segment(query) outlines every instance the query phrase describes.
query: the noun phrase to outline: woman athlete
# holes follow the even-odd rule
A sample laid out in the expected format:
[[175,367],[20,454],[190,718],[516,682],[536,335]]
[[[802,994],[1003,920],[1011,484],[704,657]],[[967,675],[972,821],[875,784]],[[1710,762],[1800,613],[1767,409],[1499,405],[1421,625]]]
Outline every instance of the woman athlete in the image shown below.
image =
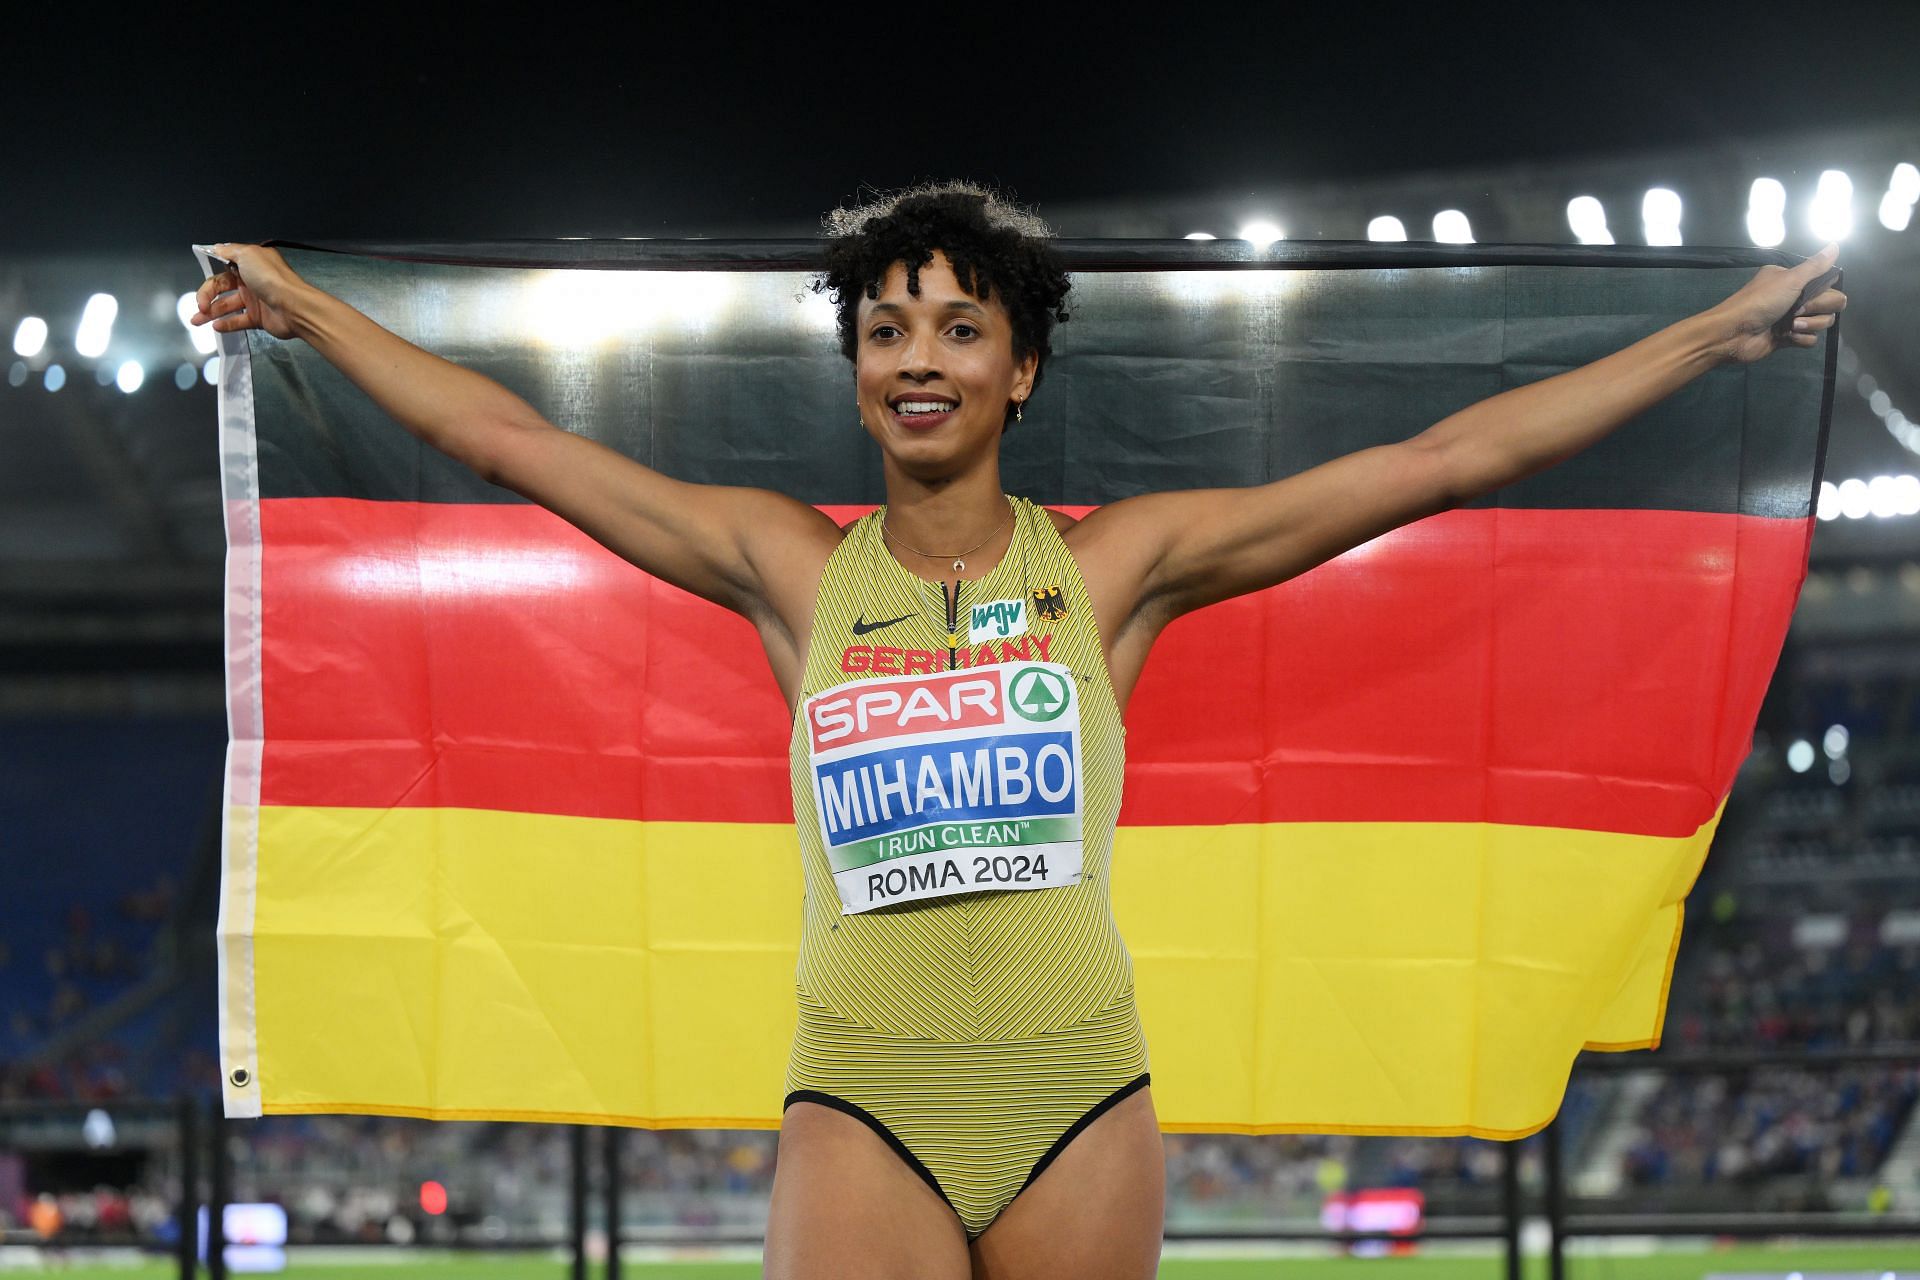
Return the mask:
[[[790,755],[806,887],[794,1042],[766,1237],[765,1274],[776,1278],[985,1277],[1112,1280],[1156,1274],[1164,1213],[1164,1162],[1126,950],[1112,923],[1107,878],[1124,756],[1120,719],[1156,636],[1180,614],[1283,582],[1372,538],[1519,480],[1581,451],[1712,367],[1815,344],[1847,302],[1831,287],[1808,299],[1789,332],[1775,328],[1838,255],[1835,245],[1791,269],[1768,265],[1732,297],[1594,363],[1469,405],[1414,436],[1252,487],[1150,493],[1105,504],[1077,521],[1001,491],[999,445],[1039,383],[1069,281],[1043,223],[978,186],[948,182],[830,215],[827,270],[862,427],[882,453],[887,504],[843,529],[808,503],[772,491],[681,482],[553,424],[500,384],[419,349],[297,276],[274,250],[246,243],[214,246],[234,266],[202,284],[193,323],[306,340],[418,438],[566,519],[639,568],[751,619],[794,719]],[[970,819],[943,827],[989,848],[921,848],[881,820],[908,797]],[[995,722],[979,750],[947,733],[933,750],[910,722],[914,708]],[[970,820],[1017,800],[1020,820]]]

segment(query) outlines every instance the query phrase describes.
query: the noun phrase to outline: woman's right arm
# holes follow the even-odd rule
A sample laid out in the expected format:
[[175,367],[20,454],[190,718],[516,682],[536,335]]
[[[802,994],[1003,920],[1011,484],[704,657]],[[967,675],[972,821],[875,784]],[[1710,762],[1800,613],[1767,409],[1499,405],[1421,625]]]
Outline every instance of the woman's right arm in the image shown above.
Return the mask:
[[838,527],[816,508],[769,490],[678,481],[592,440],[548,423],[528,402],[494,380],[417,347],[344,302],[298,278],[275,251],[260,246],[223,245],[238,267],[201,285],[199,308],[220,331],[251,327],[306,340],[407,431],[484,477],[545,507],[645,571],[761,623],[786,616],[799,598],[790,588],[838,537]]

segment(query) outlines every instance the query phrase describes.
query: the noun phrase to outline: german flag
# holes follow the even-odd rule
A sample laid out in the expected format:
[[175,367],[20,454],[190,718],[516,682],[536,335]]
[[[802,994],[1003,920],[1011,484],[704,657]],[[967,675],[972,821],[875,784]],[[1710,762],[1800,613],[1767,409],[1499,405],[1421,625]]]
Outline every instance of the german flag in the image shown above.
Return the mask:
[[[1183,616],[1162,634],[1132,699],[1114,885],[1167,1130],[1525,1136],[1554,1117],[1577,1052],[1657,1047],[1685,908],[1743,758],[1805,574],[1834,379],[1832,342],[1710,372],[1582,454],[1513,486],[1386,534],[1279,586]],[[336,1112],[662,1126],[776,1127],[791,1036],[801,888],[785,758],[790,721],[750,623],[624,562],[557,517],[421,445],[310,347],[252,331],[221,334],[220,431],[228,528],[229,757],[220,950],[225,1114]],[[1257,484],[1417,432],[1471,403],[1597,359],[1734,293],[1775,252],[1696,249],[1065,240],[1075,288],[1039,393],[1003,446],[1003,487],[1073,514],[1140,491]],[[884,500],[878,455],[857,424],[828,303],[803,289],[821,248],[813,241],[566,241],[493,245],[274,244],[301,275],[412,342],[506,384],[552,420],[681,479],[777,488],[847,522]]]

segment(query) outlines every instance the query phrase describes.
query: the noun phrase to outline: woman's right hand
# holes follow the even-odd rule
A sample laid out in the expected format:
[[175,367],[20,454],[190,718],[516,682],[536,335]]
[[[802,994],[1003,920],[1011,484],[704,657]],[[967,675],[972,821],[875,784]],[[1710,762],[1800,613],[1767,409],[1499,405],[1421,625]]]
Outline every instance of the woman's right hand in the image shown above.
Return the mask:
[[197,313],[188,320],[191,325],[211,323],[214,329],[221,332],[258,328],[283,341],[295,337],[289,309],[301,291],[311,288],[273,248],[250,244],[223,243],[210,246],[215,255],[234,264],[233,268],[206,279],[196,292]]

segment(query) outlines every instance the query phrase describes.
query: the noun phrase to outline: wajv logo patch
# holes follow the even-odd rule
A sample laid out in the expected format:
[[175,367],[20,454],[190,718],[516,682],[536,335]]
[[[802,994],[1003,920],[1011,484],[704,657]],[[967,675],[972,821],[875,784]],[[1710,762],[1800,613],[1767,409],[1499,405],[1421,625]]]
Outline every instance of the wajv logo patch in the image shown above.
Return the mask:
[[1022,599],[1003,599],[972,606],[970,617],[969,643],[977,644],[987,640],[1005,638],[1022,634],[1027,630],[1027,602]]

